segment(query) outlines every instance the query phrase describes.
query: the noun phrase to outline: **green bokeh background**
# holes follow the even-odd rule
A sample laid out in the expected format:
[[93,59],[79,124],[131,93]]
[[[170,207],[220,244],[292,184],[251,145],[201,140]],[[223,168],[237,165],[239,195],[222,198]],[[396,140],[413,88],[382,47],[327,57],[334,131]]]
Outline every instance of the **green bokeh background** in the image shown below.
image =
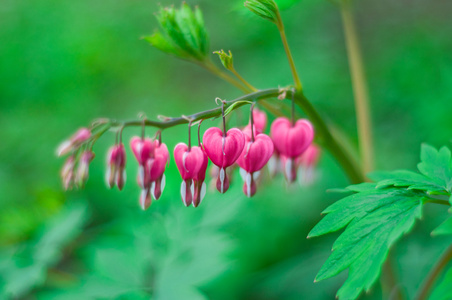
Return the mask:
[[[210,190],[198,209],[183,207],[179,194],[180,179],[173,160],[167,170],[167,185],[161,199],[144,212],[138,206],[139,191],[134,180],[137,168],[130,151],[127,166],[128,181],[123,192],[106,189],[104,181],[105,153],[114,140],[114,133],[108,133],[95,145],[96,158],[91,165],[90,178],[84,190],[63,192],[58,175],[63,161],[54,155],[56,146],[76,129],[99,117],[134,120],[140,111],[153,119],[158,115],[177,116],[212,108],[216,97],[230,100],[242,94],[197,66],[169,57],[148,45],[139,37],[152,33],[157,24],[153,14],[159,7],[156,1],[111,1],[2,0],[0,8],[0,299],[256,299],[332,299],[347,274],[314,284],[315,275],[329,254],[335,235],[307,240],[307,233],[321,217],[319,212],[341,196],[325,193],[327,189],[347,185],[347,179],[329,154],[324,153],[318,167],[318,180],[310,187],[287,186],[281,176],[266,182],[252,199],[244,197],[239,176],[235,173],[231,189],[224,196]],[[421,142],[427,142],[436,146],[449,145],[452,137],[452,18],[452,2],[419,0],[355,0],[355,11],[369,84],[375,140],[376,166],[380,169],[415,168]],[[326,0],[277,1],[281,7],[289,41],[308,97],[330,123],[348,135],[348,142],[356,148],[356,126],[351,85],[339,11],[336,5]],[[244,8],[241,1],[186,1],[202,7],[213,50],[233,50],[236,69],[254,85],[261,89],[291,84],[291,75],[277,31],[271,23],[257,18]],[[426,207],[422,222],[391,251],[391,259],[403,290],[410,299],[434,262],[451,240],[445,237],[430,238],[429,232],[444,219],[446,212],[435,207]],[[186,126],[164,131],[163,138],[171,150],[178,141],[186,141]],[[363,299],[381,299],[382,292],[378,284]],[[247,122],[244,113],[230,119],[230,125],[242,125]],[[123,134],[126,141],[139,132],[139,128],[130,128]],[[204,127],[217,125],[217,121],[206,121]],[[162,6],[174,3],[162,0]]]

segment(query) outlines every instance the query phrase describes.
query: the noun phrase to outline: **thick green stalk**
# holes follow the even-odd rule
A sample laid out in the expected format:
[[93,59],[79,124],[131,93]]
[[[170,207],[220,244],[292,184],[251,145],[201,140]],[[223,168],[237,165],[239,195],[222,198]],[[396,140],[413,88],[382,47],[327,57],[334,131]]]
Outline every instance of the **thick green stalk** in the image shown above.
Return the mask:
[[374,164],[373,143],[371,125],[371,118],[369,108],[369,102],[368,89],[365,76],[361,51],[359,44],[358,38],[349,0],[340,0],[341,13],[348,57],[351,76],[354,94],[357,122],[361,159],[363,172],[367,173],[373,170]]
[[278,9],[277,14],[278,23],[276,24],[278,28],[281,38],[283,45],[289,64],[293,78],[295,87],[296,89],[301,91],[302,89],[302,85],[297,71],[295,65],[291,51],[288,44],[287,38],[285,32],[284,26]]
[[[352,183],[359,183],[364,180],[364,176],[357,167],[351,156],[345,150],[337,141],[330,131],[326,124],[315,109],[307,99],[302,92],[298,92],[286,91],[286,99],[292,99],[292,94],[296,104],[304,111],[313,124],[315,128],[319,143],[329,150],[342,167]],[[187,123],[192,119],[192,122],[221,116],[221,107],[220,107],[183,117],[175,118],[168,118],[163,121],[144,120],[144,125],[164,129]],[[225,102],[224,110],[236,102],[247,100],[256,101],[271,98],[276,98],[281,94],[280,89],[270,89],[262,90],[242,96],[233,100]],[[126,122],[120,122],[112,121],[109,125],[117,127],[142,126],[143,121],[141,120]],[[235,106],[235,109],[247,104],[246,101]]]
[[440,259],[433,268],[430,272],[423,285],[421,288],[419,293],[416,299],[419,300],[424,300],[428,299],[429,296],[436,280],[443,270],[448,264],[452,259],[452,246],[450,246],[444,253]]

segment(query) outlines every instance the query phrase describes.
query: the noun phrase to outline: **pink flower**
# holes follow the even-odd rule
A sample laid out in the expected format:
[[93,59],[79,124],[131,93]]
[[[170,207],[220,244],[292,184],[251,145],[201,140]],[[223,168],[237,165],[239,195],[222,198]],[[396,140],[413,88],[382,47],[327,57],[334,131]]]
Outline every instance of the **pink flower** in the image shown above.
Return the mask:
[[64,155],[77,148],[84,142],[90,138],[91,136],[91,132],[89,129],[85,128],[81,128],[76,132],[74,133],[70,139],[63,142],[58,146],[57,151],[57,155],[60,156]]
[[316,166],[320,156],[320,148],[312,143],[305,152],[300,156],[296,160],[297,165],[299,166],[300,182],[303,185],[308,185],[313,183],[315,178],[315,166]]
[[237,163],[241,168],[240,172],[245,182],[243,189],[245,194],[249,197],[253,196],[256,191],[256,187],[255,180],[256,180],[260,170],[265,166],[273,154],[274,146],[270,137],[264,134],[257,134],[253,142],[250,131],[244,131],[246,143],[241,155],[237,161]]
[[84,151],[81,155],[78,165],[77,173],[76,176],[76,180],[77,184],[79,187],[83,187],[88,178],[89,174],[89,166],[90,162],[94,159],[95,155],[92,151]]
[[169,161],[169,152],[167,147],[164,143],[160,144],[159,141],[155,141],[155,146],[153,158],[149,159],[146,165],[146,173],[151,183],[150,191],[154,199],[158,200],[162,193],[166,182],[164,173],[166,166]]
[[207,155],[213,164],[217,165],[220,169],[219,175],[217,181],[217,189],[222,193],[226,192],[229,187],[229,181],[225,171],[225,169],[233,164],[239,157],[243,149],[245,142],[244,134],[239,129],[235,128],[229,129],[224,136],[223,133],[219,128],[211,127],[204,133],[203,140],[203,144]]
[[281,161],[283,164],[283,171],[288,182],[293,182],[296,178],[296,165],[294,160],[306,150],[312,142],[314,137],[314,132],[312,124],[307,119],[299,119],[293,125],[287,118],[281,117],[273,121],[271,128],[271,135],[275,147],[281,155]]
[[196,175],[193,179],[194,192],[193,195],[193,206],[196,207],[200,204],[204,197],[206,193],[206,185],[204,181],[205,180],[206,172],[208,164],[208,157],[205,151],[201,146],[200,148],[201,148],[203,153],[203,157],[201,167],[197,174]]
[[61,171],[61,176],[64,189],[67,190],[72,188],[74,181],[74,174],[75,160],[74,156],[70,155],[67,159],[64,164]]
[[314,137],[314,130],[312,125],[307,119],[300,119],[292,126],[291,122],[286,117],[280,117],[273,122],[271,128],[271,135],[275,146],[281,154],[291,158],[295,158],[304,152],[312,142]]
[[107,172],[106,177],[107,181],[107,185],[111,188],[116,184],[121,191],[125,183],[126,177],[125,171],[126,157],[125,148],[123,144],[114,145],[110,148],[107,157]]
[[149,138],[143,139],[139,137],[132,137],[130,144],[131,148],[139,164],[139,167],[137,179],[139,185],[143,188],[149,188],[151,183],[150,178],[146,173],[145,168],[148,161],[153,155],[155,146],[154,142]]
[[204,160],[204,155],[202,149],[199,147],[195,146],[188,150],[188,146],[184,143],[180,143],[175,146],[174,151],[174,158],[177,166],[182,178],[181,191],[181,195],[183,203],[187,206],[191,205],[193,200],[194,188],[193,183],[193,179],[197,177],[199,172],[203,166]]

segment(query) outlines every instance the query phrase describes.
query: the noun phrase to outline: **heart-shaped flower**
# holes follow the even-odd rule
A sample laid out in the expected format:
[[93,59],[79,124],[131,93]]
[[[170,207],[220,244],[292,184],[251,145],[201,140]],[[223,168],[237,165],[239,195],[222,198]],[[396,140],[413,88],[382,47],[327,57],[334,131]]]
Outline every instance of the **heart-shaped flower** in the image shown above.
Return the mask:
[[319,159],[320,155],[320,148],[312,143],[305,152],[300,156],[296,159],[296,163],[299,167],[298,168],[298,175],[299,181],[301,185],[311,185],[314,181],[316,176],[315,167]]
[[235,128],[229,129],[224,136],[223,133],[219,128],[211,127],[204,133],[203,140],[203,144],[207,155],[212,162],[213,163],[220,168],[219,175],[217,181],[217,189],[222,193],[226,192],[229,186],[229,181],[226,174],[225,169],[233,164],[239,157],[243,149],[245,142],[244,134],[239,129]]
[[107,157],[107,173],[106,177],[107,181],[107,185],[111,188],[116,184],[121,191],[124,185],[126,176],[125,175],[125,171],[126,155],[123,143],[112,146],[109,150]]
[[300,119],[296,121],[294,125],[285,117],[279,117],[272,123],[271,130],[271,135],[275,146],[280,154],[290,158],[295,158],[303,153],[309,146],[312,142],[314,137],[314,130],[312,125],[307,119]]
[[193,195],[193,206],[196,207],[200,204],[204,197],[206,193],[206,183],[204,182],[208,165],[208,157],[201,145],[201,148],[203,152],[203,161],[201,167],[199,171],[193,179],[194,192]]
[[237,163],[241,168],[241,174],[245,182],[244,187],[244,191],[247,196],[250,197],[254,195],[256,191],[255,179],[257,178],[256,172],[259,172],[267,163],[273,154],[274,146],[270,137],[264,134],[257,134],[253,142],[252,137],[252,133],[244,130],[245,134],[246,143],[241,155],[237,161]]
[[149,188],[151,182],[149,177],[146,173],[146,164],[149,164],[148,160],[153,157],[154,154],[155,144],[152,139],[148,138],[132,137],[130,144],[131,148],[139,164],[138,175],[137,180],[139,185],[143,188]]
[[155,141],[155,146],[153,158],[150,159],[151,163],[147,165],[146,172],[149,177],[151,184],[151,188],[150,188],[152,196],[157,200],[159,199],[164,188],[166,182],[164,173],[166,166],[169,161],[169,152],[166,145],[163,143],[160,144],[159,141]]
[[192,188],[193,180],[198,174],[204,162],[204,155],[202,149],[199,147],[195,146],[190,149],[188,147],[185,143],[180,143],[175,146],[174,151],[174,158],[179,171],[183,180],[181,186],[181,195],[183,203],[188,207],[192,202],[194,190],[194,186]]

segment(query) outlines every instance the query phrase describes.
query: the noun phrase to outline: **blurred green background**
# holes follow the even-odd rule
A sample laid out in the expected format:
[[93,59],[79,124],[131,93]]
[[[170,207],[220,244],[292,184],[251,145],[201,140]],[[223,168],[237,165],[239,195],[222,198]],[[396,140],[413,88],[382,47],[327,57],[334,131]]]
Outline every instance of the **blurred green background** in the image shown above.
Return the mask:
[[[347,179],[328,153],[324,153],[318,167],[318,180],[311,187],[287,186],[281,175],[259,187],[257,195],[249,200],[242,194],[242,184],[237,172],[230,190],[224,196],[210,190],[198,209],[182,206],[179,193],[180,177],[172,160],[167,171],[167,185],[162,198],[143,213],[138,206],[139,191],[135,181],[136,165],[129,151],[127,168],[128,181],[123,192],[107,189],[104,182],[105,154],[115,135],[109,132],[95,145],[96,158],[91,165],[90,178],[85,190],[63,192],[58,173],[63,161],[55,156],[55,147],[76,129],[88,125],[94,118],[135,119],[140,111],[152,119],[159,115],[177,116],[215,107],[214,97],[231,100],[241,93],[197,66],[167,56],[140,40],[141,36],[152,33],[157,24],[153,14],[159,7],[155,1],[111,1],[1,0],[0,8],[0,299],[332,299],[347,274],[315,284],[312,280],[329,254],[335,235],[307,240],[306,235],[320,218],[320,211],[341,196],[325,193],[327,189],[347,185]],[[378,169],[416,168],[420,143],[427,142],[436,146],[449,145],[452,137],[452,35],[452,1],[404,0],[355,0],[355,12],[369,82]],[[330,122],[349,135],[352,144],[357,145],[352,91],[338,7],[327,0],[276,1],[281,6],[290,45],[308,97]],[[290,85],[291,77],[277,31],[272,24],[256,17],[244,8],[241,1],[186,1],[202,8],[211,39],[211,50],[232,50],[237,70],[255,86],[265,88]],[[422,222],[390,252],[402,288],[410,299],[431,266],[451,239],[446,237],[430,238],[429,233],[444,217],[445,211],[427,206]],[[186,141],[186,126],[164,131],[163,138],[171,150],[178,141]],[[377,284],[363,299],[381,299],[383,293]],[[140,130],[131,127],[124,133],[125,142]],[[170,5],[172,1],[160,0],[161,5]],[[209,121],[204,127],[218,125]],[[231,118],[231,125],[241,120]]]

